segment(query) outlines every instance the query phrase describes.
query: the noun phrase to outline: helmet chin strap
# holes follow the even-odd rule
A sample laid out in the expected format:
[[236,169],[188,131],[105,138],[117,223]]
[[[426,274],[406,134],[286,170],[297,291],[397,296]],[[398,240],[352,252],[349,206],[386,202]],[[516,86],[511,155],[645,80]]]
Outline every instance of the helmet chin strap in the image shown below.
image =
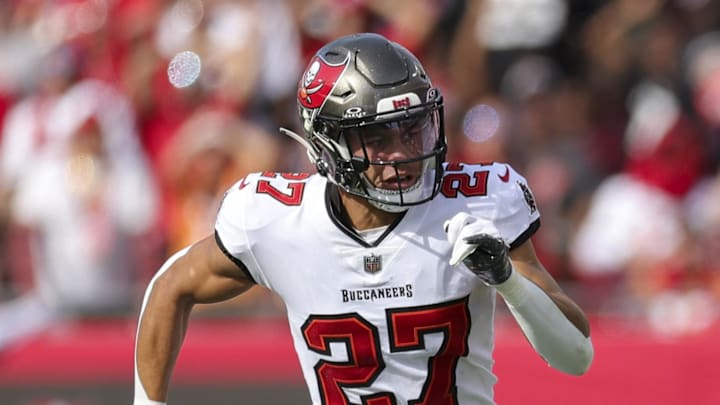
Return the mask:
[[408,210],[409,207],[405,206],[392,205],[381,203],[375,200],[372,200],[368,199],[368,202],[373,206],[384,211],[392,213],[400,213]]
[[[384,211],[394,213],[404,212],[409,208],[407,204],[411,204],[423,199],[427,180],[424,175],[420,177],[416,183],[406,189],[392,190],[381,189],[374,187],[364,175],[360,176],[370,198],[368,200],[370,204]],[[428,169],[435,165],[431,159],[425,159],[423,162],[423,168],[422,173],[427,173]],[[388,203],[383,202],[383,200],[388,201]],[[402,203],[407,205],[400,205]]]
[[[400,205],[403,202],[414,202],[421,198],[423,190],[424,179],[421,176],[415,184],[406,189],[398,190],[390,190],[375,188],[363,174],[361,178],[369,197],[368,202],[375,207],[387,212],[398,213],[406,211],[409,207]],[[387,204],[383,200],[389,201]]]

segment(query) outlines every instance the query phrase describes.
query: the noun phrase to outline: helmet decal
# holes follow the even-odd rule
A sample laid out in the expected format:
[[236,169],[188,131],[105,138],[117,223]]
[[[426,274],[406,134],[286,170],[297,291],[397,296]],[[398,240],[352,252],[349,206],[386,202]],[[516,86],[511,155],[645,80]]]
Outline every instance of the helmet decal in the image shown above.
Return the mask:
[[298,101],[304,108],[315,109],[321,107],[326,99],[332,91],[335,85],[345,69],[350,59],[349,54],[340,64],[332,65],[319,56],[315,56],[311,61],[307,69],[304,73],[298,91]]
[[416,93],[410,92],[386,98],[379,100],[376,109],[378,113],[392,111],[400,109],[407,108],[421,104],[420,98]]

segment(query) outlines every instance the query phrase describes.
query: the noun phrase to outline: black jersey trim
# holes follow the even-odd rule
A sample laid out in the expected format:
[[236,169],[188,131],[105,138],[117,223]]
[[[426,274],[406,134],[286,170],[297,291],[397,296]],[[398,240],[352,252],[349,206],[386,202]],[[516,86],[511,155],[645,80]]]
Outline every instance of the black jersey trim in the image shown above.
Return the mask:
[[512,250],[521,245],[533,236],[537,231],[540,227],[540,217],[530,224],[530,225],[522,234],[511,243],[509,249]]
[[218,246],[224,255],[229,258],[232,262],[238,266],[242,272],[246,275],[249,280],[255,284],[258,284],[242,261],[231,254],[226,248],[222,242],[216,229],[214,235],[215,240]]
[[341,231],[364,247],[369,248],[378,246],[397,226],[404,217],[407,211],[402,212],[387,228],[383,234],[370,244],[356,232],[354,228],[350,225],[344,208],[340,200],[340,195],[337,186],[328,182],[325,192],[325,201],[326,209],[331,220]]

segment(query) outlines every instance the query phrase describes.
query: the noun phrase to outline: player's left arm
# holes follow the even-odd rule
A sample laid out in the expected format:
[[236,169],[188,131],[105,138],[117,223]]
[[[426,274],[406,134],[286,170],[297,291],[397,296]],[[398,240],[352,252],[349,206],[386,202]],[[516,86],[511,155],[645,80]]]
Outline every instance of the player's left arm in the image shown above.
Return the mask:
[[537,258],[531,241],[527,240],[507,254],[505,261],[510,272],[506,280],[494,286],[505,301],[509,309],[525,335],[537,353],[556,369],[572,375],[581,375],[586,373],[592,363],[594,351],[590,336],[589,324],[585,315],[578,305],[563,291]]
[[494,288],[502,297],[533,348],[553,367],[568,374],[579,375],[584,374],[590,366],[594,355],[587,318],[579,306],[564,292],[538,259],[531,241],[530,237],[539,224],[539,215],[534,199],[525,179],[508,166],[494,164],[486,176],[486,194],[489,199],[484,205],[492,204],[494,208],[491,212],[476,208],[473,213],[460,212],[443,224],[448,240],[453,246],[449,264],[455,266],[461,262],[487,285]]
[[545,268],[538,258],[531,240],[530,239],[509,252],[509,257],[512,263],[513,268],[527,279],[539,287],[555,304],[570,322],[586,337],[590,337],[590,328],[588,320],[582,309],[565,293],[554,279]]
[[466,213],[460,213],[445,223],[445,229],[453,246],[450,264],[454,266],[461,262],[487,285],[495,289],[502,297],[533,348],[553,367],[568,374],[581,375],[588,370],[594,355],[587,318],[578,305],[564,293],[536,256],[531,240],[527,239],[510,251],[509,246],[500,236],[499,232],[492,221],[472,216]]

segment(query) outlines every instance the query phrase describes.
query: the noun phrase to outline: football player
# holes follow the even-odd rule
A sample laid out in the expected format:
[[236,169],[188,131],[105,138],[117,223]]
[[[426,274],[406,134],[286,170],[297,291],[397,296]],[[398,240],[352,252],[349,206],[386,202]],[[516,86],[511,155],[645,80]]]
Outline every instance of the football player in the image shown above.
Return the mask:
[[500,294],[535,350],[552,367],[575,376],[585,373],[594,358],[587,319],[580,307],[562,291],[537,258],[530,238],[540,225],[539,213],[526,180],[506,164],[445,163],[446,145],[443,124],[443,100],[416,57],[401,46],[375,34],[356,34],[332,41],[317,51],[299,82],[298,103],[305,134],[281,130],[303,144],[318,173],[257,173],[243,178],[227,191],[217,217],[214,234],[173,255],[149,284],[142,307],[136,345],[135,404],[162,404],[166,399],[169,381],[194,304],[227,300],[258,284],[279,294],[285,305],[295,347],[313,404],[493,404],[493,327],[496,293]]

